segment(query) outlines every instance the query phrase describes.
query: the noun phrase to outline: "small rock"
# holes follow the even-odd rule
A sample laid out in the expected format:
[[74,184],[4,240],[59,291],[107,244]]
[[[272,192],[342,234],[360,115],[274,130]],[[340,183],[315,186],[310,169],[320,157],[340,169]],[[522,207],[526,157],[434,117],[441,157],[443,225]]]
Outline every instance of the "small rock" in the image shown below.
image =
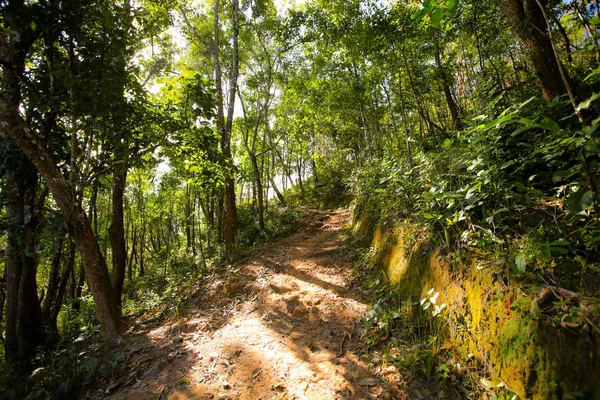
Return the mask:
[[183,342],[183,338],[181,336],[177,335],[173,337],[173,343],[178,343]]

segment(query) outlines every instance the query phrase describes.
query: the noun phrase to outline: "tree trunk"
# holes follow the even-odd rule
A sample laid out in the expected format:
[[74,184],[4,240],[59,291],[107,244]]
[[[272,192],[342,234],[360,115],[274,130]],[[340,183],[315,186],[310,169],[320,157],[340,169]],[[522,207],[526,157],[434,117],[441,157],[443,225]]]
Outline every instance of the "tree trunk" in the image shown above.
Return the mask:
[[192,248],[191,225],[191,199],[190,189],[188,184],[186,184],[185,189],[185,224],[186,244],[186,248],[188,251]]
[[[37,172],[21,151],[14,148],[9,152],[12,162],[6,164],[7,168],[5,173],[6,207],[9,227],[5,269],[6,289],[6,328],[4,345],[6,360],[10,363],[18,363],[26,367],[39,341],[40,309],[37,300],[35,246],[35,234],[36,224],[34,216],[35,188],[37,181]],[[3,36],[0,58],[2,58],[2,84],[0,100],[0,118],[3,134],[11,135],[6,131],[12,128],[6,114],[10,112],[19,117],[19,108],[21,104],[21,82],[25,67],[25,61],[30,47],[38,35],[31,27],[32,22],[26,6],[10,3],[15,6],[4,14],[3,25],[9,36],[6,41]]]
[[[272,153],[271,161],[272,163],[272,167],[271,171],[273,172],[269,175],[270,182],[273,189],[281,205],[284,207],[286,206],[286,202],[284,197],[280,191],[275,183],[274,178],[275,173],[274,175],[275,167],[274,169],[275,161],[275,155],[276,154]],[[286,180],[285,179],[284,175],[282,173],[282,181]],[[316,174],[316,171],[313,171],[313,174]],[[313,168],[315,168],[314,164],[313,163]]]
[[115,152],[115,156],[112,186],[112,217],[109,231],[112,253],[112,272],[111,281],[112,287],[119,312],[121,312],[122,298],[122,293],[126,270],[127,257],[127,253],[125,241],[124,214],[123,206],[124,194],[128,169],[128,147],[126,142],[122,143],[118,143]]
[[302,160],[298,159],[297,166],[298,180],[299,186],[301,190],[302,195],[304,195],[304,190],[302,176],[301,161]]
[[131,225],[132,225],[131,242],[131,251],[127,268],[127,274],[128,280],[131,284],[133,280],[133,267],[134,259],[138,260],[136,247],[137,243],[137,229],[132,220]]
[[51,312],[58,292],[60,267],[65,234],[64,221],[61,219],[56,223],[60,225],[57,230],[57,236],[55,237],[54,250],[48,281],[46,293],[42,305],[42,321],[44,329],[51,334],[56,333],[57,329],[56,324],[56,320],[53,320]]
[[3,97],[0,101],[0,118],[3,122],[2,127],[3,131],[26,155],[44,178],[57,204],[64,214],[70,216],[69,225],[81,256],[90,288],[95,301],[96,307],[105,337],[110,345],[117,345],[122,328],[120,312],[111,286],[108,272],[104,258],[85,212],[80,205],[75,202],[73,189],[65,179],[53,162],[52,157],[43,146],[44,141],[38,137],[21,117],[18,110],[8,105]]
[[233,115],[237,86],[237,80],[239,71],[238,48],[238,35],[239,31],[238,10],[238,0],[232,0],[232,23],[233,27],[232,38],[232,70],[230,75],[229,90],[229,101],[227,113],[227,120],[225,120],[224,107],[223,103],[224,99],[222,85],[222,76],[220,60],[219,25],[219,0],[215,0],[213,12],[214,22],[214,48],[212,52],[214,64],[215,82],[217,90],[217,111],[218,115],[217,120],[217,128],[221,135],[220,142],[224,159],[225,168],[224,189],[225,213],[225,223],[223,229],[223,236],[226,247],[230,251],[234,243],[237,226],[237,212],[235,198],[235,191],[232,167],[233,167],[233,162],[231,150],[231,132],[233,120]]
[[7,203],[7,211],[9,227],[6,254],[5,276],[7,285],[6,294],[6,315],[5,354],[7,362],[27,368],[41,339],[41,313],[37,294],[35,248],[36,221],[33,206],[35,202],[35,191],[37,176],[31,165],[6,172]]
[[230,75],[227,118],[223,132],[222,143],[223,153],[225,158],[227,171],[225,178],[225,202],[226,218],[224,230],[224,235],[225,245],[231,250],[235,239],[235,235],[237,228],[237,213],[235,191],[233,173],[233,160],[231,150],[231,135],[233,123],[235,102],[239,69],[238,46],[239,24],[239,0],[232,0],[231,4],[232,10],[232,70]]
[[255,177],[257,198],[258,202],[258,212],[259,224],[260,230],[265,230],[264,215],[264,208],[265,210],[264,202],[264,198],[263,185],[259,168],[257,160],[255,155],[251,154],[250,156]]
[[454,129],[459,130],[462,125],[461,121],[459,117],[458,110],[457,106],[453,98],[450,88],[449,80],[443,66],[441,62],[440,50],[439,41],[439,31],[435,28],[434,34],[434,38],[435,60],[447,104],[452,120]]
[[194,258],[195,259],[197,254],[196,239],[196,219],[197,203],[196,190],[194,189],[191,194],[192,194],[192,198],[191,229],[192,254]]
[[41,341],[41,310],[37,290],[37,245],[36,241],[37,233],[37,220],[34,207],[35,201],[37,174],[33,173],[36,178],[24,191],[24,219],[25,241],[22,255],[21,256],[23,268],[19,288],[18,300],[19,306],[17,323],[18,341],[19,352],[18,353],[19,360],[29,364],[35,354],[37,347]]
[[6,322],[4,347],[6,360],[12,364],[18,363],[18,336],[17,325],[19,304],[18,303],[18,296],[23,266],[22,261],[20,256],[23,251],[21,243],[22,239],[23,211],[23,200],[16,183],[15,173],[12,171],[7,171],[6,178],[6,188],[8,224],[9,228],[6,252],[5,279],[6,277]]
[[571,49],[572,45],[569,37],[566,31],[557,17],[554,12],[550,12],[550,17],[551,15],[552,20],[561,34],[564,40],[564,47],[567,58],[570,63],[574,62],[573,61]]
[[[535,73],[540,83],[544,99],[549,103],[556,97],[566,93],[566,89],[562,81],[556,58],[553,51],[551,42],[547,35],[546,23],[539,7],[535,1],[517,0],[500,0],[500,5],[512,29],[518,36],[522,44],[526,49],[529,54]],[[548,4],[548,0],[542,0],[541,2],[544,7]]]
[[58,288],[57,294],[55,299],[54,304],[51,308],[51,316],[52,322],[55,326],[58,315],[66,294],[68,282],[75,264],[76,248],[75,244],[70,235],[68,236],[69,250],[69,254]]
[[[3,275],[0,279],[0,322],[1,324],[3,319],[4,313],[4,308],[6,300],[6,270],[3,270]],[[4,340],[4,337],[0,331],[0,340]]]
[[139,272],[139,277],[143,277],[145,273],[144,256],[144,250],[145,252],[144,244],[145,242],[146,226],[144,218],[142,221],[142,230],[139,239],[139,255],[140,259]]

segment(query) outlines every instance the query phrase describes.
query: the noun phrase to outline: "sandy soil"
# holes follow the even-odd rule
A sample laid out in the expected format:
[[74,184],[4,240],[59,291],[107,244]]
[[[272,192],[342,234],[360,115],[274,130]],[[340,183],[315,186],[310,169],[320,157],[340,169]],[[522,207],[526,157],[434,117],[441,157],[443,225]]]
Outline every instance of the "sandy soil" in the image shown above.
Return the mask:
[[340,233],[351,217],[346,209],[330,212],[311,211],[303,227],[296,233],[252,251],[243,259],[206,279],[198,299],[176,318],[172,317],[164,321],[141,321],[129,329],[126,345],[126,372],[104,388],[86,391],[84,397],[149,400],[166,399],[323,399],[406,398],[406,389],[394,367],[378,365],[369,356],[361,337],[363,320],[367,307],[367,300],[360,288],[351,286],[351,254],[342,244]]

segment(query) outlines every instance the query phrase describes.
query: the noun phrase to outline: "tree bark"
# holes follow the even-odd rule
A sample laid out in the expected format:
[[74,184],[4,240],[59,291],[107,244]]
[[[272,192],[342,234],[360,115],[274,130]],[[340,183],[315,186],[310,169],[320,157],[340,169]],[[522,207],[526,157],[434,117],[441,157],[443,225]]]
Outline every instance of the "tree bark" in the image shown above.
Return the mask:
[[112,211],[111,224],[109,230],[112,253],[112,271],[111,282],[118,308],[120,313],[122,302],[122,293],[126,270],[127,258],[127,253],[125,239],[124,216],[123,204],[128,168],[128,147],[126,142],[124,143],[118,143],[115,152],[115,156],[112,186]]
[[36,241],[38,224],[34,207],[35,201],[37,174],[33,173],[31,178],[36,177],[25,189],[24,198],[24,219],[25,241],[22,255],[21,256],[23,268],[19,288],[18,302],[19,304],[17,327],[19,351],[18,354],[19,360],[25,362],[27,367],[31,366],[31,361],[35,355],[37,347],[41,342],[42,337],[41,330],[41,310],[37,290],[37,245]]
[[7,202],[7,210],[9,226],[8,239],[6,254],[6,316],[5,351],[6,360],[12,364],[27,368],[41,339],[41,313],[37,293],[35,247],[36,249],[35,237],[37,224],[33,207],[35,200],[35,191],[37,176],[34,168],[30,166],[7,171],[6,178]]
[[441,62],[440,50],[439,41],[439,31],[435,28],[434,35],[434,40],[435,60],[447,104],[452,120],[454,129],[459,130],[462,125],[461,121],[459,117],[458,110],[457,106],[453,98],[450,88],[447,75]]
[[[272,167],[271,172],[272,172],[269,176],[270,182],[273,189],[281,205],[284,207],[286,206],[286,202],[284,197],[282,193],[280,191],[275,183],[274,178],[275,172],[274,174],[275,168],[274,169],[275,161],[275,155],[273,152],[271,158],[271,163]],[[285,177],[282,172],[282,181],[284,181]],[[316,169],[314,165],[313,163],[313,169]],[[317,173],[313,170],[313,174]]]
[[57,236],[55,237],[54,250],[47,286],[46,294],[43,301],[41,310],[42,314],[42,320],[43,326],[46,332],[53,334],[57,332],[56,320],[52,318],[52,307],[54,304],[58,292],[59,282],[59,276],[62,252],[64,243],[65,232],[64,227],[64,222],[62,219],[56,222],[60,225],[57,230]]
[[[556,59],[553,51],[552,44],[547,34],[546,22],[536,1],[520,0],[500,0],[500,6],[508,21],[514,33],[516,33],[529,54],[534,71],[540,83],[543,97],[547,103],[551,103],[554,98],[566,93],[566,88],[560,78],[561,74],[557,63],[561,61]],[[548,0],[544,0],[540,2],[544,7],[548,4]]]
[[[5,354],[7,362],[27,366],[40,340],[41,318],[40,308],[37,296],[35,247],[35,238],[36,222],[34,206],[35,202],[35,192],[38,176],[34,167],[20,150],[13,148],[10,151],[12,162],[8,163],[5,177],[7,205],[6,209],[9,224],[5,271],[6,287],[6,319]],[[24,4],[10,2],[11,10],[6,10],[3,21],[8,30],[8,40],[2,42],[0,57],[3,61],[2,70],[2,94],[0,98],[0,126],[5,135],[10,121],[4,117],[4,110],[9,110],[18,115],[21,99],[21,82],[29,49],[37,37],[37,33],[31,28],[31,16]]]
[[74,201],[73,189],[55,165],[50,154],[43,146],[43,140],[37,136],[19,114],[18,110],[11,106],[1,97],[0,102],[0,118],[2,130],[26,155],[44,178],[57,204],[63,213],[70,216],[69,225],[81,256],[90,288],[95,301],[96,307],[105,338],[110,345],[117,345],[122,329],[121,317],[114,293],[112,289],[106,263],[85,212],[80,205]]
[[237,211],[235,199],[235,189],[233,175],[233,162],[231,150],[231,133],[239,69],[238,50],[239,18],[238,7],[238,0],[232,0],[232,24],[233,28],[232,39],[232,70],[230,75],[229,90],[229,100],[226,121],[224,110],[224,100],[222,84],[222,75],[220,59],[219,25],[219,0],[215,0],[213,9],[214,27],[214,46],[211,50],[214,64],[215,83],[217,91],[217,129],[221,136],[220,143],[224,160],[225,174],[224,183],[225,223],[223,227],[223,237],[228,253],[232,248],[235,239],[235,235],[237,227]]
[[570,63],[574,62],[573,61],[571,49],[572,45],[569,37],[566,31],[560,21],[557,17],[554,12],[550,12],[550,17],[551,15],[552,20],[561,34],[564,40],[564,47],[567,58]]
[[226,219],[224,229],[224,239],[226,247],[231,250],[235,239],[235,235],[237,228],[237,213],[235,191],[233,172],[233,160],[231,150],[231,136],[237,87],[237,83],[239,72],[239,56],[238,47],[239,25],[239,0],[232,0],[231,4],[232,20],[232,70],[230,75],[228,103],[227,118],[223,131],[221,142],[226,167],[225,184],[225,203]]
[[246,107],[243,98],[240,93],[240,99],[245,125],[243,139],[243,143],[251,162],[255,187],[255,193],[257,194],[259,227],[261,231],[265,231],[264,214],[263,182],[261,176],[261,171],[258,162],[257,155],[255,149],[261,117],[260,106],[258,100],[256,106],[257,119],[256,119],[253,131],[252,146],[249,142],[250,126]]
[[69,249],[69,253],[65,267],[62,275],[53,307],[51,309],[51,317],[54,322],[52,323],[56,324],[57,318],[66,294],[68,282],[72,274],[72,271],[74,267],[76,254],[76,248],[75,244],[70,235],[68,237]]
[[190,188],[188,184],[186,184],[185,191],[185,221],[186,245],[186,249],[189,250],[192,248],[191,221],[191,197]]

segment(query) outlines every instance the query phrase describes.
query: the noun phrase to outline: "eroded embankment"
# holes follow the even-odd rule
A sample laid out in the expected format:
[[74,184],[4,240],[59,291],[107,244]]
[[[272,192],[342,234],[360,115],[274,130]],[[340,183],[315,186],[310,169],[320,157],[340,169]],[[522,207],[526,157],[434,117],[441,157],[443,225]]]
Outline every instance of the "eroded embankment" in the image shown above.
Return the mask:
[[491,389],[516,392],[521,398],[545,399],[554,398],[600,398],[600,349],[597,315],[592,311],[590,303],[584,296],[550,284],[542,284],[520,280],[508,271],[508,262],[476,249],[468,249],[460,258],[445,256],[427,238],[427,232],[406,223],[392,228],[380,223],[375,226],[368,225],[369,215],[363,210],[354,217],[353,232],[366,246],[370,246],[369,263],[384,271],[389,283],[400,298],[425,299],[429,291],[438,292],[437,305],[446,304],[439,317],[433,317],[431,310],[423,311],[421,305],[414,306],[419,318],[435,319],[441,331],[434,351],[445,353],[447,359],[452,359],[487,378],[484,384],[502,387]]

